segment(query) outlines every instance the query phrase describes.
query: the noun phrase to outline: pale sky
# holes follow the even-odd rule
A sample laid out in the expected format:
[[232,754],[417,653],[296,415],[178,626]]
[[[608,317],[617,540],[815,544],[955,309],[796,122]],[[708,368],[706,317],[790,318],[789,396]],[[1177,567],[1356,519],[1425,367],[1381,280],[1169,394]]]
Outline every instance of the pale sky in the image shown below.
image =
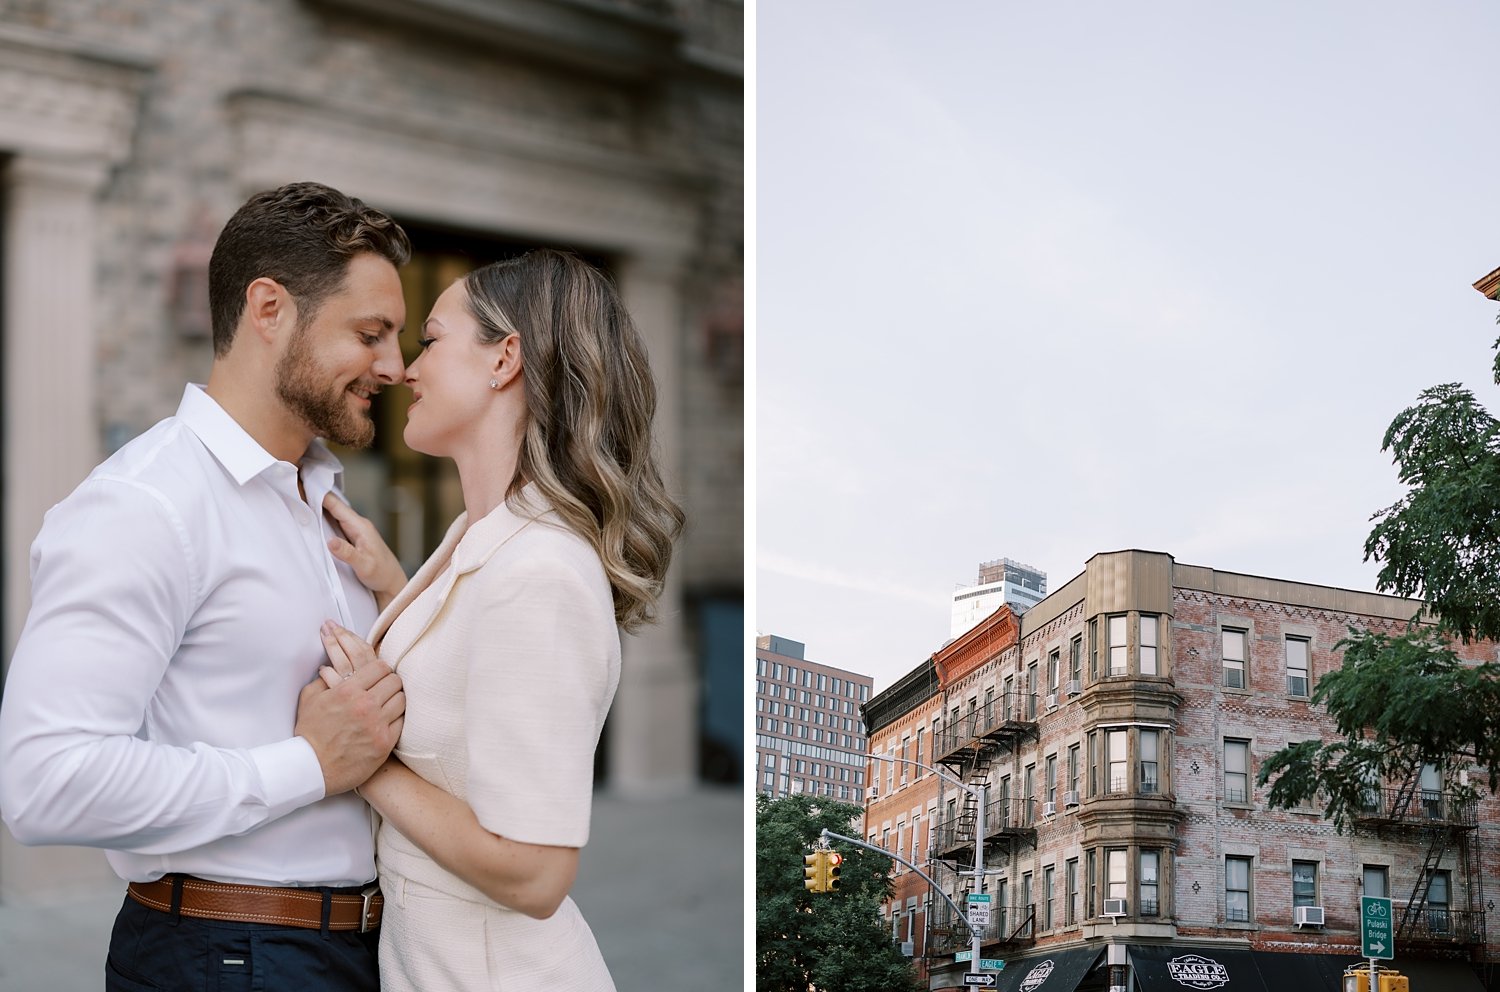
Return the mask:
[[1461,380],[1496,412],[1500,394],[1490,377],[1498,307],[1471,288],[1500,261],[1500,5],[1481,3],[933,2],[766,0],[757,15],[757,630],[806,642],[808,659],[873,675],[880,692],[947,641],[953,586],[973,583],[978,562],[1007,556],[1044,569],[1054,590],[1079,573],[1092,553],[1133,547],[1167,552],[1187,564],[1372,591],[1379,566],[1361,560],[1370,517],[1402,494],[1381,437],[1392,418],[1427,386]]

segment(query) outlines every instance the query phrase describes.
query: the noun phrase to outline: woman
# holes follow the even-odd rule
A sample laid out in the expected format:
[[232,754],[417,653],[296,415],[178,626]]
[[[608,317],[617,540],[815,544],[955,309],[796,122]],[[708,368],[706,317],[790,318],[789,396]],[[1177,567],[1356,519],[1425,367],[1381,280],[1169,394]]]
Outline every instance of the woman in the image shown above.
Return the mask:
[[378,654],[401,674],[407,698],[405,724],[394,757],[358,790],[382,817],[377,852],[385,902],[380,953],[382,989],[613,989],[588,926],[567,897],[588,832],[593,755],[620,674],[619,626],[630,630],[650,619],[683,514],[665,492],[655,463],[650,425],[656,399],[645,350],[614,289],[599,272],[570,255],[548,250],[488,266],[461,278],[440,296],[423,328],[423,353],[406,371],[414,395],[404,436],[412,449],[455,460],[466,510],[409,584],[371,524],[334,499],[328,506],[351,540],[329,544],[377,594],[393,595],[367,642],[330,623],[323,632],[332,665],[322,672],[332,685]]

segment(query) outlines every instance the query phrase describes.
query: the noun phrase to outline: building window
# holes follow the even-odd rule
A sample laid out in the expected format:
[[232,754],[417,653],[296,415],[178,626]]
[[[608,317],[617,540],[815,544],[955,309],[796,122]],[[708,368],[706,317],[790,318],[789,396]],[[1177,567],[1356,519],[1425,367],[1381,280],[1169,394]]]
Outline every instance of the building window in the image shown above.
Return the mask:
[[1065,864],[1065,925],[1070,926],[1077,924],[1079,908],[1078,903],[1079,894],[1078,885],[1078,859],[1068,859]]
[[1225,628],[1222,632],[1223,654],[1223,684],[1226,688],[1243,689],[1247,687],[1246,670],[1246,653],[1247,631]]
[[1035,765],[1026,765],[1024,773],[1024,783],[1022,821],[1022,825],[1028,827],[1034,823],[1034,801],[1035,797],[1034,788]]
[[1292,696],[1306,698],[1309,693],[1309,642],[1306,638],[1288,637],[1285,642],[1287,677],[1287,693]]
[[757,674],[762,677],[766,675],[767,663],[764,659],[757,659]]
[[1069,666],[1070,680],[1081,683],[1082,679],[1082,635],[1073,637],[1070,644],[1070,662]]
[[1046,802],[1054,804],[1057,802],[1057,757],[1055,753],[1047,756],[1045,764],[1045,778]]
[[1121,615],[1109,617],[1109,676],[1128,675],[1127,616]]
[[1076,795],[1079,791],[1079,744],[1069,745],[1068,752],[1068,790]]
[[1096,916],[1098,875],[1097,870],[1097,853],[1095,849],[1089,849],[1086,853],[1086,869],[1085,876],[1086,894],[1085,919],[1090,919]]
[[923,738],[924,728],[918,727],[916,730],[916,743],[914,760],[916,764],[913,770],[913,777],[919,779],[923,776],[924,769],[921,766],[923,762]]
[[1123,848],[1114,848],[1106,850],[1106,882],[1105,899],[1127,899],[1127,850]]
[[910,743],[910,738],[903,737],[901,743],[899,755],[900,761],[900,780],[903,787],[907,785],[908,781],[908,770],[910,766],[908,762],[908,751]]
[[1157,615],[1142,614],[1139,618],[1139,634],[1140,638],[1139,657],[1139,671],[1141,675],[1158,675],[1157,649],[1159,624]]
[[1011,826],[1012,816],[1010,800],[1011,796],[1011,780],[1009,775],[1001,776],[999,801],[1001,813],[1001,829],[1007,829]]
[[1091,731],[1087,736],[1088,748],[1088,791],[1091,798],[1099,793],[1099,779],[1098,770],[1099,758],[1098,733]]
[[1054,866],[1044,866],[1043,877],[1043,901],[1042,924],[1044,929],[1051,930],[1054,925],[1054,910],[1053,906],[1054,892]]
[[1160,735],[1159,731],[1142,729],[1140,733],[1140,782],[1138,791],[1142,794],[1156,794],[1159,790],[1159,747]]
[[1251,918],[1251,858],[1230,856],[1225,858],[1225,918],[1227,922],[1249,922]]
[[1091,682],[1098,679],[1098,626],[1097,619],[1091,619],[1088,624],[1089,654],[1089,678]]
[[1317,896],[1318,874],[1318,863],[1311,861],[1292,861],[1292,907],[1319,906]]
[[1014,676],[1007,676],[1004,682],[1004,689],[1002,695],[1002,720],[1007,723],[1011,722],[1014,717]]
[[1138,915],[1142,917],[1155,917],[1160,915],[1158,899],[1158,885],[1160,861],[1160,852],[1155,850],[1142,850],[1140,854],[1139,883],[1140,895]]
[[1225,739],[1224,746],[1225,801],[1232,803],[1249,803],[1249,741]]
[[1111,793],[1125,793],[1128,789],[1127,754],[1127,731],[1123,729],[1106,731],[1107,791]]
[[1026,715],[1028,720],[1035,719],[1037,707],[1037,663],[1033,662],[1028,666],[1026,688],[1027,695],[1026,708]]
[[1452,924],[1450,916],[1450,872],[1446,870],[1432,871],[1427,900],[1427,909],[1428,929],[1434,936],[1452,933]]
[[998,883],[996,897],[997,906],[995,911],[999,918],[999,924],[998,931],[1005,934],[1009,933],[1008,879],[1001,878]]
[[1419,784],[1423,813],[1429,819],[1441,819],[1443,815],[1442,777],[1437,765],[1425,762],[1420,769]]
[[1020,909],[1023,920],[1029,916],[1031,922],[1027,924],[1024,936],[1030,937],[1034,935],[1035,927],[1035,906],[1033,902],[1033,874],[1027,871],[1022,877]]
[[1055,649],[1049,653],[1047,673],[1049,690],[1054,696],[1059,690],[1060,668],[1060,650]]

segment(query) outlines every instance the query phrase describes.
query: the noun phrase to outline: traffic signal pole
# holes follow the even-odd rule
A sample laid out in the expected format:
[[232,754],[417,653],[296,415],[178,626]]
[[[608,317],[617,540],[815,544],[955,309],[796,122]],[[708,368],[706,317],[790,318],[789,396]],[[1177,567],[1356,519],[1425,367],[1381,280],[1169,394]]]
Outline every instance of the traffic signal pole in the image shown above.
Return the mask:
[[[984,848],[986,829],[986,810],[985,806],[986,786],[981,783],[974,787],[977,800],[976,847],[974,874],[975,892],[983,887],[984,873]],[[969,920],[969,915],[963,916],[971,929],[971,973],[978,974],[981,957],[982,928],[974,926]]]
[[[908,759],[870,753],[866,755],[869,759],[907,764],[927,770],[942,780],[974,796],[977,803],[975,862],[973,874],[975,893],[983,887],[984,877],[984,844],[986,837],[986,785],[982,783],[972,786],[938,769]],[[975,926],[970,914],[959,909],[924,872],[917,871],[925,880],[949,902],[971,931],[971,965],[970,972],[977,975],[980,970],[980,955],[983,927]],[[880,848],[870,848],[895,857]],[[914,867],[903,859],[896,858],[909,867]]]

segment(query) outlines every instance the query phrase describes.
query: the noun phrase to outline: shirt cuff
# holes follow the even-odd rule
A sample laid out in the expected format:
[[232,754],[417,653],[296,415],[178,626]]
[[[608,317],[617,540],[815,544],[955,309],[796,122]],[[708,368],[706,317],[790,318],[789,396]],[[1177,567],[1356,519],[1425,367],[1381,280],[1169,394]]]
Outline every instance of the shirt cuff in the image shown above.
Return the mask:
[[262,785],[262,798],[273,819],[324,798],[325,780],[315,752],[309,742],[300,736],[283,741],[251,748],[248,753],[257,770]]

